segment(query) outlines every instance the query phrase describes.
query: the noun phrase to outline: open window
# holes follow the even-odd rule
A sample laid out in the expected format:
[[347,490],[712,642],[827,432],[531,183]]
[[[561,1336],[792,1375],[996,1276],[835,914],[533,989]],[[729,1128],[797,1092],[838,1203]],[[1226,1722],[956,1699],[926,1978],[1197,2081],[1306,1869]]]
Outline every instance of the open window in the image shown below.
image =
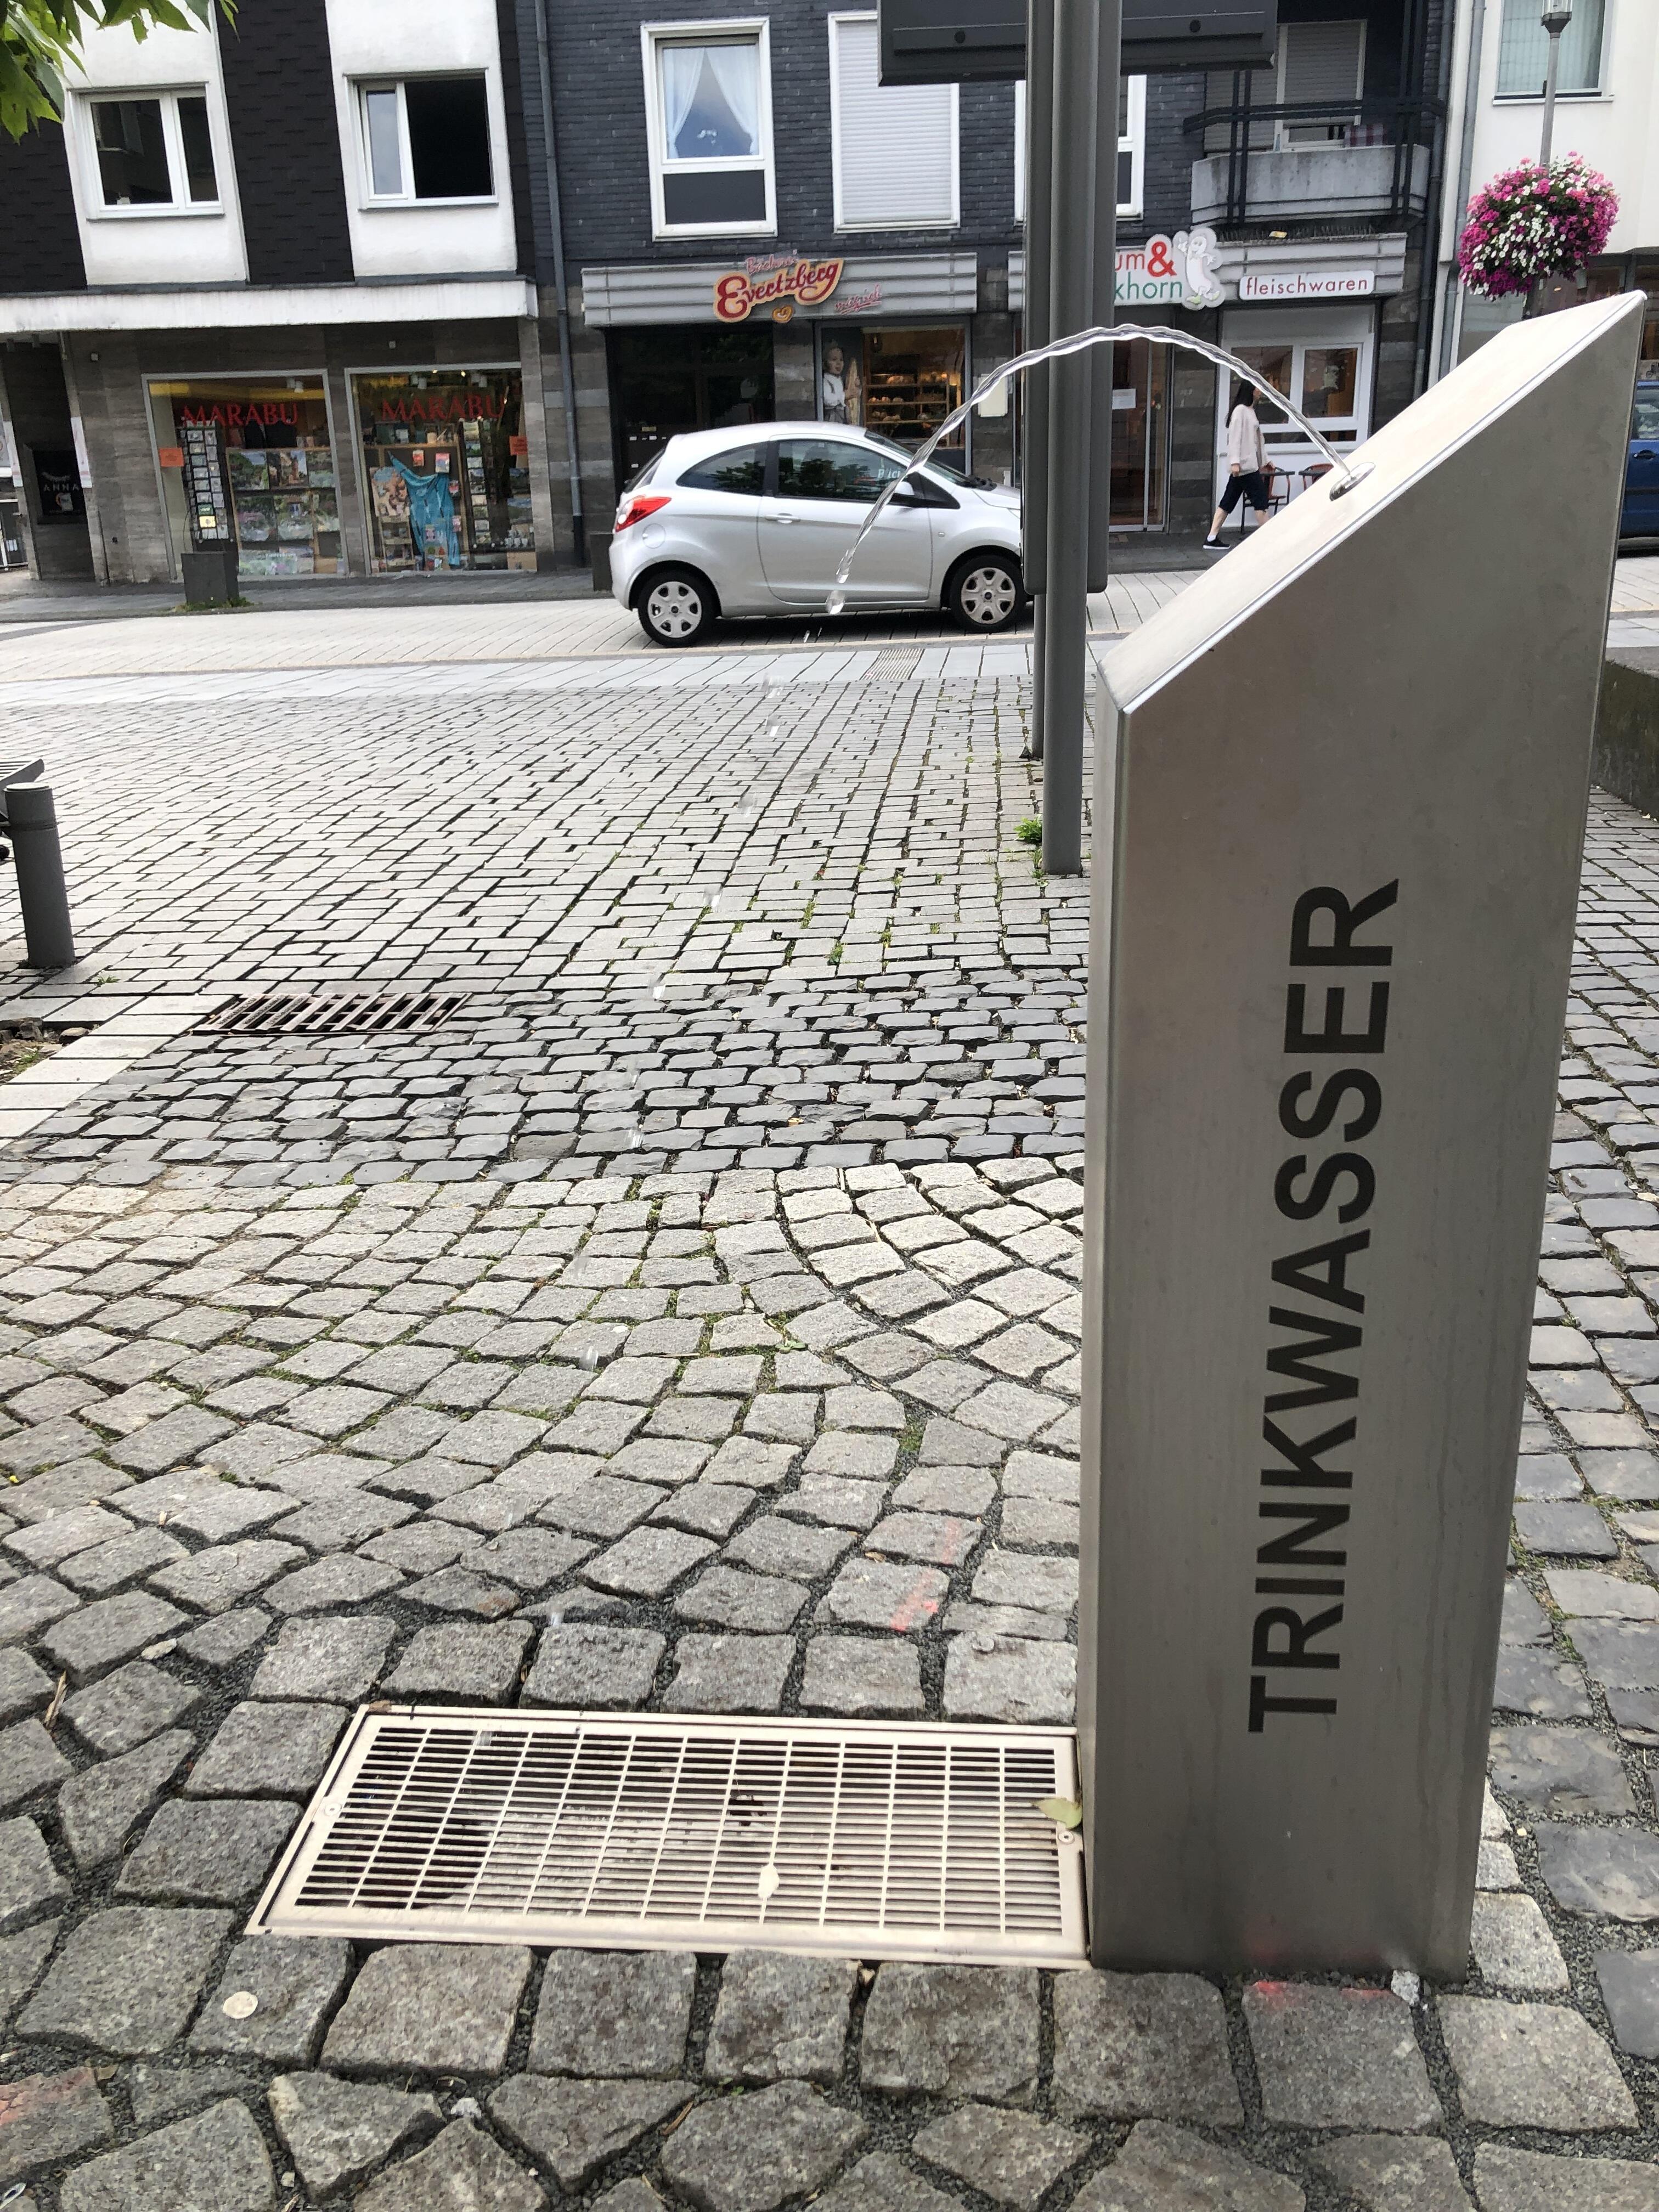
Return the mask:
[[366,82],[358,87],[367,195],[370,204],[489,200],[495,197],[486,78],[471,73]]
[[198,89],[88,97],[83,103],[100,213],[124,216],[180,211],[216,211],[220,203],[205,92]]
[[775,229],[769,27],[761,21],[644,27],[642,33],[654,233],[659,235],[770,234]]

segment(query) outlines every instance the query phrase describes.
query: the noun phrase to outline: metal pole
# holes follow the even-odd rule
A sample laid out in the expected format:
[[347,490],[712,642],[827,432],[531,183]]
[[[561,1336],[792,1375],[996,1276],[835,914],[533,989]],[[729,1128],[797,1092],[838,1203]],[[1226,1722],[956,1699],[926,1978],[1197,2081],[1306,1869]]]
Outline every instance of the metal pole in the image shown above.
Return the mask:
[[[1115,315],[1115,217],[1118,198],[1118,156],[1122,0],[1098,0],[1096,185],[1094,212],[1093,302],[1091,320],[1097,325],[1111,324]],[[1088,588],[1091,593],[1104,591],[1109,580],[1115,349],[1100,346],[1091,355],[1091,411]]]
[[[1044,691],[1043,866],[1048,875],[1081,872],[1083,763],[1086,682],[1091,364],[1085,354],[1050,364],[1048,501],[1046,563],[1047,620]],[[1054,0],[1053,186],[1049,307],[1054,337],[1088,328],[1094,300],[1094,229],[1100,0]]]
[[551,82],[545,0],[536,0],[536,24],[538,74],[553,270],[568,476],[571,503],[574,558],[579,566],[586,561],[585,516],[579,454],[572,349],[563,248],[555,113]]
[[1551,161],[1554,112],[1557,94],[1559,51],[1562,34],[1572,18],[1571,4],[1547,6],[1540,19],[1549,40],[1540,158],[1540,166],[1547,169]]
[[23,783],[9,786],[4,793],[6,832],[12,844],[26,942],[27,966],[52,970],[70,965],[76,958],[52,792],[43,783]]
[[1471,188],[1474,138],[1479,113],[1479,88],[1486,0],[1474,0],[1468,51],[1466,64],[1457,183],[1456,212],[1451,227],[1449,265],[1443,297],[1438,358],[1437,377],[1444,377],[1452,365],[1460,280],[1457,271],[1457,246],[1465,224]]
[[[1026,222],[1024,350],[1046,343],[1051,338],[1049,264],[1051,249],[1054,21],[1054,0],[1029,0],[1026,96]],[[1043,758],[1046,708],[1044,680],[1047,624],[1044,600],[1048,523],[1048,370],[1045,365],[1027,374],[1023,397],[1023,562],[1025,582],[1035,599],[1032,651],[1033,693],[1029,757]]]

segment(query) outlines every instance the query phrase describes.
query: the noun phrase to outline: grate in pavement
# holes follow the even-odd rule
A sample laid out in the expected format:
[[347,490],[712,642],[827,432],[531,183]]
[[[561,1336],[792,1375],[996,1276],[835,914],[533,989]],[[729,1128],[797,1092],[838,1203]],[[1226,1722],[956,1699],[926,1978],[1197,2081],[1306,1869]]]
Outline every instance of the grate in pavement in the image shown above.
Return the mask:
[[718,1951],[744,1945],[838,1956],[1082,1966],[1086,1952],[1082,1852],[1074,1836],[1036,1809],[1039,1800],[1077,1796],[1075,1741],[1069,1731],[578,1713],[361,1710],[257,1910],[249,1932]]
[[400,993],[339,993],[270,994],[238,997],[220,1006],[198,1026],[216,1032],[239,1035],[339,1035],[434,1030],[443,1025],[466,1003],[466,993],[408,991]]
[[915,675],[921,659],[921,649],[913,647],[890,647],[878,653],[868,673],[868,678],[897,682],[907,680]]

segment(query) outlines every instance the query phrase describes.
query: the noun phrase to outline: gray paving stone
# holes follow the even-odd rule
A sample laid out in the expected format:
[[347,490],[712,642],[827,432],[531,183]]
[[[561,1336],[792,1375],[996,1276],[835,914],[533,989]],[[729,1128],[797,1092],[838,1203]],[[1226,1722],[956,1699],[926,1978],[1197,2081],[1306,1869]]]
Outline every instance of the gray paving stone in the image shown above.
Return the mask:
[[187,1558],[185,1549],[164,1528],[141,1528],[127,1530],[114,1540],[76,1553],[59,1566],[58,1577],[84,1596],[103,1596],[159,1569]]
[[1540,1821],[1536,1829],[1541,1874],[1552,1898],[1565,1910],[1632,1922],[1659,1921],[1659,1838],[1631,1830],[1583,1827]]
[[915,1716],[924,1710],[919,1654],[913,1644],[818,1634],[807,1645],[801,1696],[803,1710],[853,1715]]
[[1294,2181],[1256,2165],[1182,2128],[1152,2120],[1139,2122],[1114,2160],[1085,2184],[1073,2200],[1073,2212],[1304,2212],[1305,2193]]
[[243,1798],[196,1801],[175,1799],[162,1804],[128,1857],[114,1887],[117,1897],[196,1904],[234,1904],[253,1895],[262,1886],[301,1813],[298,1804]]
[[454,2120],[428,2148],[377,2177],[356,2198],[353,2212],[539,2212],[548,2200],[538,2182],[468,2119]]
[[658,1527],[637,1528],[586,1565],[586,1577],[598,1587],[627,1595],[652,1598],[662,1596],[717,1547],[710,1541],[675,1529]]
[[1007,1605],[1068,1615],[1077,1605],[1078,1571],[1076,1560],[1018,1555],[994,1551],[982,1561],[973,1577],[973,1594],[976,1601],[989,1605]]
[[59,1792],[58,1812],[65,1838],[77,1867],[82,1869],[102,1864],[117,1855],[125,1838],[194,1752],[194,1738],[183,1730],[172,1730],[151,1739],[133,1751],[79,1772]]
[[262,1601],[283,1616],[320,1611],[331,1607],[367,1603],[399,1587],[404,1579],[395,1568],[362,1557],[338,1555],[321,1559],[265,1587]]
[[1504,1712],[1522,1712],[1549,1720],[1591,1718],[1592,1705],[1578,1669],[1568,1663],[1558,1662],[1552,1655],[1505,1647],[1500,1650],[1493,1702],[1495,1710]]
[[774,2212],[790,2198],[817,2191],[869,2135],[863,2121],[829,2103],[819,2092],[801,2082],[786,2081],[740,2098],[720,2099],[696,2107],[668,2139],[662,2152],[662,2171],[672,2187],[700,2212]]
[[0,1649],[0,1727],[43,1709],[52,1694],[53,1682],[26,1653],[15,1649]]
[[299,1546],[270,1538],[247,1538],[207,1549],[151,1577],[152,1588],[178,1603],[210,1614],[224,1612],[245,1601],[279,1577],[305,1564],[306,1553]]
[[686,2105],[695,2092],[688,2083],[642,2081],[574,2081],[526,2075],[514,2077],[490,2097],[489,2114],[506,2135],[540,2164],[550,2167],[562,2190],[573,2192],[585,2187],[607,2164]]
[[1040,2028],[1037,1975],[1031,1970],[887,1963],[879,1967],[867,2002],[861,2041],[860,2075],[866,2089],[977,2099],[997,2103],[1029,2103],[1036,2087]]
[[778,1711],[795,1649],[793,1638],[787,1636],[690,1634],[681,1637],[676,1647],[677,1672],[663,1702],[668,1711],[758,1714]]
[[[1060,1643],[1033,1643],[1000,1636],[957,1635],[951,1638],[946,1660],[944,1705],[947,1718],[989,1720],[1020,1725],[1069,1724],[1075,1712],[1076,1648]],[[988,1651],[976,1648],[982,1641],[992,1644]]]
[[262,1659],[249,1691],[253,1698],[329,1700],[352,1706],[367,1699],[378,1680],[397,1628],[390,1617],[370,1615],[285,1622],[271,1650]]
[[1636,2125],[1637,2109],[1608,2047],[1581,2014],[1563,2006],[1506,2000],[1443,1996],[1438,2002],[1442,2026],[1465,2118],[1480,2126],[1542,2128],[1568,2133]]
[[438,2133],[444,2118],[435,2098],[377,2085],[343,2081],[322,2072],[281,2075],[271,2083],[267,2095],[272,2120],[304,2187],[313,2198],[326,2199],[365,2179],[386,2160]]
[[936,1569],[853,1559],[841,1571],[817,1609],[817,1617],[835,1625],[886,1629],[901,1635],[923,1627],[934,1616],[949,1589],[948,1578]]
[[134,1661],[67,1698],[64,1709],[64,1717],[80,1742],[103,1757],[116,1756],[131,1749],[186,1715],[200,1702],[200,1692],[143,1661]]
[[1054,2108],[1063,2118],[1155,2118],[1237,2127],[1244,2117],[1229,2056],[1225,2012],[1219,1990],[1199,1976],[1188,1974],[1123,1974],[1090,1972],[1056,1976],[1054,1989],[1054,2043],[1053,2069]]
[[40,1722],[32,1717],[18,1722],[0,1733],[0,1814],[8,1813],[70,1778],[73,1770]]
[[15,1936],[0,1938],[0,2028],[3,2028],[40,1977],[60,1932],[61,1923],[54,1921],[32,1927]]
[[406,1601],[437,1611],[467,1615],[483,1620],[498,1620],[517,1610],[522,1594],[516,1587],[505,1582],[493,1581],[468,1565],[447,1567],[408,1585],[401,1594]]
[[1491,1741],[1491,1771],[1493,1788],[1535,1810],[1567,1818],[1633,1814],[1636,1806],[1617,1749],[1588,1728],[1510,1727],[1493,1730]]
[[530,1623],[517,1620],[483,1623],[445,1624],[417,1630],[383,1687],[386,1698],[418,1703],[500,1704],[508,1701],[517,1688],[521,1665],[534,1632]]
[[1312,2142],[1306,2152],[1314,2171],[1329,2179],[1363,2212],[1474,2212],[1473,2201],[1464,2189],[1452,2151],[1444,2142],[1431,2138],[1413,2139],[1389,2135],[1371,2135]]
[[1473,1952],[1486,1981],[1505,1990],[1540,1992],[1566,1990],[1571,1984],[1566,1964],[1538,1905],[1529,1895],[1517,1894],[1478,1894],[1474,1902],[1471,1942]]
[[70,1884],[57,1872],[37,1825],[30,1820],[17,1818],[0,1822],[0,1932],[12,1933],[60,1905],[70,1893]]
[[9,1644],[28,1640],[40,1629],[73,1612],[81,1601],[76,1593],[54,1577],[42,1573],[25,1576],[0,1589],[0,1640]]
[[234,1706],[198,1758],[184,1786],[185,1794],[197,1796],[264,1796],[307,1797],[319,1780],[349,1716],[343,1707],[318,1703],[247,1703]]
[[658,1632],[568,1620],[544,1629],[520,1702],[564,1710],[613,1707],[635,1710],[643,1707],[649,1697],[666,1642]]
[[408,2069],[429,2073],[493,2075],[501,2073],[531,1962],[530,1951],[516,1946],[392,1945],[369,1955],[328,2033],[323,2052],[323,2066],[349,2074]]
[[90,2068],[82,2067],[48,2075],[31,2075],[0,2087],[0,2187],[48,2167],[55,2167],[114,2137],[115,2123]]
[[[305,2068],[313,2061],[326,2023],[352,1972],[350,1948],[343,1940],[260,1936],[242,1940],[233,1951],[218,1985],[204,2004],[190,2036],[190,2048],[204,2054],[258,2059],[281,2065]],[[249,1995],[257,1999],[257,2008],[246,2018],[225,2009],[226,1998]]]
[[1279,1982],[1253,1984],[1244,1990],[1243,2005],[1261,2087],[1264,2115],[1270,2125],[1414,2131],[1440,2125],[1442,2115],[1415,2039],[1410,2008],[1389,1991],[1363,1988],[1324,1988]]
[[271,1617],[258,1607],[247,1607],[216,1617],[179,1638],[179,1649],[189,1657],[214,1668],[229,1668],[263,1638],[270,1626]]
[[93,1680],[178,1630],[190,1626],[189,1617],[159,1597],[138,1591],[128,1591],[91,1603],[55,1626],[40,1640],[40,1648],[51,1663],[66,1672],[74,1686]]
[[668,1497],[653,1511],[652,1519],[718,1541],[725,1540],[754,1503],[757,1493],[745,1486],[694,1480]]
[[755,2084],[794,2078],[832,2085],[840,2076],[858,1967],[856,1960],[828,1960],[763,1951],[736,1951],[726,1957],[703,2069],[711,2080]]
[[[874,2152],[860,2160],[844,2179],[816,2201],[822,2212],[951,2212],[956,2202],[913,2172],[890,2152]],[[651,2212],[651,2208],[641,2205],[637,2212]]]
[[696,1956],[688,1953],[570,1952],[555,1951],[548,1960],[526,2062],[532,2072],[612,2078],[651,2078],[678,2075],[684,2059],[696,1981]]
[[1618,1557],[1618,1544],[1599,1511],[1592,1504],[1575,1499],[1571,1501],[1517,1502],[1514,1522],[1519,1540],[1530,1551],[1546,1555],[1611,1559]]
[[20,2033],[125,2057],[154,2054],[177,2040],[189,2022],[220,1944],[230,1928],[233,1916],[224,1911],[118,1906],[93,1912],[64,1938],[40,1987],[14,2023]]
[[245,2092],[246,2084],[235,2068],[222,2065],[180,2065],[138,2062],[128,2070],[127,2085],[134,2123],[142,2129],[157,2126]]
[[1610,1950],[1597,1954],[1594,1964],[1618,2048],[1641,2057],[1659,2057],[1659,1950],[1636,1951]]
[[234,2098],[88,2163],[68,2178],[60,2194],[61,2212],[269,2212],[276,2203],[276,2181],[264,2142],[247,2107]]
[[1060,2177],[1074,2166],[1091,2148],[1088,2138],[1054,2123],[994,2107],[970,2104],[931,2122],[918,2130],[913,2141],[914,2152],[1000,2203],[1016,2208],[1016,2212],[1031,2212]]
[[801,1583],[718,1564],[710,1567],[675,1600],[675,1611],[681,1619],[757,1632],[782,1632],[794,1622],[807,1601],[808,1592]]
[[752,1521],[726,1547],[723,1559],[765,1574],[813,1582],[830,1573],[854,1540],[839,1529],[812,1526],[776,1513]]
[[1492,2144],[1478,2148],[1474,2164],[1475,2186],[1483,2212],[1654,2212],[1656,2197],[1653,2164],[1598,2157],[1558,2156]]

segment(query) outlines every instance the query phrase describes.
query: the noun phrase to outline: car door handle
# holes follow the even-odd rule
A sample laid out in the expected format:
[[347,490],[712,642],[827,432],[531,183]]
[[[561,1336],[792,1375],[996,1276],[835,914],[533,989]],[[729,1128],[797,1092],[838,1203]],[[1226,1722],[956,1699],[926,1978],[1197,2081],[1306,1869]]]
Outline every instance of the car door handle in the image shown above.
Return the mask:
[[790,513],[775,513],[770,515],[769,519],[777,523],[783,524],[793,524],[796,518]]
[[1632,458],[1646,460],[1653,459],[1659,457],[1652,448],[1638,448]]

